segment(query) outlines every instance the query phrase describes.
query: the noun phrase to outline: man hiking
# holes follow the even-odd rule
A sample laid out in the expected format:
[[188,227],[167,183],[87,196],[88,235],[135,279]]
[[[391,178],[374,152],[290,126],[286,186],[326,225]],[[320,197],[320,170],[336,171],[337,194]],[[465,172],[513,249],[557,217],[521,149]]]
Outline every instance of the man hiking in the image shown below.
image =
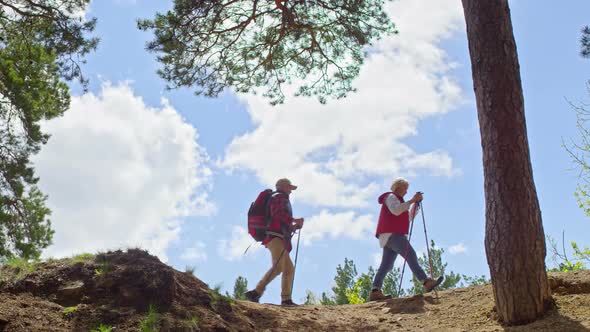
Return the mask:
[[303,226],[304,218],[294,219],[292,215],[292,208],[289,200],[289,196],[293,190],[297,189],[297,186],[293,185],[290,180],[283,178],[276,181],[276,191],[272,195],[269,203],[270,223],[264,239],[262,243],[270,251],[272,260],[272,266],[261,279],[254,290],[251,290],[245,293],[247,299],[257,303],[264,292],[267,285],[277,276],[282,273],[281,292],[281,305],[288,306],[295,306],[291,298],[294,273],[294,267],[289,255],[292,248],[291,243],[291,239],[293,232]]
[[373,281],[372,290],[369,297],[369,301],[383,300],[391,298],[390,294],[387,296],[382,293],[381,288],[385,277],[388,272],[392,270],[396,258],[398,254],[402,255],[406,260],[416,279],[422,283],[426,292],[429,292],[441,283],[443,278],[433,279],[428,277],[419,264],[415,251],[409,242],[407,236],[409,229],[410,217],[409,212],[411,204],[415,204],[420,202],[424,199],[422,193],[417,193],[406,203],[403,198],[407,192],[409,187],[409,183],[406,179],[399,178],[394,181],[391,187],[391,191],[381,194],[378,199],[378,203],[381,204],[381,209],[376,232],[376,235],[383,250],[382,261]]

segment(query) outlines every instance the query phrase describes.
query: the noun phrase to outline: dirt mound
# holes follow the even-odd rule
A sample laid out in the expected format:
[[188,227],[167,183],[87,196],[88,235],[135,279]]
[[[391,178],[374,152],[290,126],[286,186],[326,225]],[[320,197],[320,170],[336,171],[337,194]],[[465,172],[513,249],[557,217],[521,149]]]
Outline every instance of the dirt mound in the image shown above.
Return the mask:
[[292,308],[239,301],[235,302],[209,289],[207,285],[192,275],[177,271],[142,250],[130,250],[126,252],[118,251],[72,259],[54,260],[37,264],[32,272],[7,266],[0,267],[0,331],[89,331],[102,324],[114,327],[113,331],[138,331],[141,326],[152,326],[154,331],[427,331],[587,331],[590,326],[590,271],[550,274],[550,281],[557,307],[544,318],[525,326],[503,327],[494,320],[492,290],[490,285],[453,290],[431,294],[356,305],[330,306],[301,306]]
[[553,294],[590,294],[590,271],[573,271],[571,272],[559,272],[553,273],[549,275],[549,281]]
[[[117,327],[117,331],[136,330],[152,306],[158,314],[158,324],[162,330],[183,331],[196,331],[198,326],[203,330],[230,330],[226,322],[240,324],[229,301],[209,289],[207,285],[190,274],[180,272],[160,262],[158,258],[140,250],[129,250],[104,253],[84,261],[58,260],[38,264],[33,272],[19,278],[19,271],[9,267],[2,267],[1,275],[8,276],[0,286],[0,293],[3,304],[0,311],[0,332],[3,325],[5,331],[22,331],[23,322],[29,322],[32,330],[65,330],[87,331],[101,324]],[[12,301],[12,307],[23,308],[23,310],[4,310],[5,303]],[[37,302],[44,302],[45,306],[40,306]],[[46,324],[49,319],[52,323]]]

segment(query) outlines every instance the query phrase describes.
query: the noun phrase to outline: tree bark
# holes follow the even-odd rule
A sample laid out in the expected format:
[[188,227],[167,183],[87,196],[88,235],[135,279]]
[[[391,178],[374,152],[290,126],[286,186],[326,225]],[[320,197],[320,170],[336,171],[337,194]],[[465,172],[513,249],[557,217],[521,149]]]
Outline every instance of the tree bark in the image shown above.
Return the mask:
[[484,181],[486,208],[486,224],[485,247],[492,282],[497,313],[500,320],[508,324],[524,324],[535,320],[551,307],[552,302],[545,266],[546,247],[541,215],[532,173],[526,127],[523,98],[517,53],[507,0],[462,0],[466,23],[483,154]]

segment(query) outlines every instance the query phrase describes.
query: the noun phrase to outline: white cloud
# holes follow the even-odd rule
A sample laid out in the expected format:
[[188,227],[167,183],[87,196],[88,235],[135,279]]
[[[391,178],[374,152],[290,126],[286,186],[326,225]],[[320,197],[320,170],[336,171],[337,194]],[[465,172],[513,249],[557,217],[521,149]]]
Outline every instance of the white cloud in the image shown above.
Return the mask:
[[301,240],[304,244],[309,245],[313,242],[322,240],[326,238],[351,239],[366,239],[373,236],[375,228],[374,217],[371,215],[366,215],[356,216],[354,212],[332,213],[326,210],[322,210],[319,214],[306,219],[302,231]]
[[448,153],[436,147],[431,151],[418,152],[403,141],[407,138],[418,134],[419,120],[448,112],[463,101],[460,89],[448,73],[454,66],[447,58],[439,43],[463,26],[460,2],[448,0],[441,1],[415,0],[393,2],[388,10],[400,30],[400,35],[385,38],[378,42],[354,83],[358,91],[341,100],[332,100],[323,106],[314,98],[288,98],[286,105],[271,107],[263,97],[251,95],[242,96],[256,129],[234,139],[228,147],[220,164],[226,168],[252,170],[263,183],[270,185],[280,177],[286,176],[301,185],[296,198],[312,205],[342,207],[366,207],[382,183],[375,183],[374,177],[389,179],[401,175],[428,174],[438,176],[452,176],[458,174]]
[[[306,245],[310,245],[321,240],[330,238],[349,239],[354,239],[358,240],[368,238],[372,236],[375,229],[375,225],[373,215],[364,215],[358,216],[353,212],[332,213],[326,210],[322,210],[319,214],[306,219],[301,234],[301,242]],[[244,251],[250,246],[245,256],[253,254],[264,246],[255,242],[244,227],[238,226],[234,226],[230,238],[219,241],[219,247],[218,251],[220,256],[228,261],[241,260],[244,256]],[[294,237],[293,242],[294,247],[296,239]]]
[[194,247],[185,248],[183,252],[180,256],[181,259],[188,261],[206,261],[208,257],[208,256],[206,252],[206,245],[202,242],[197,242]]
[[53,136],[36,158],[35,163],[43,192],[49,195],[48,204],[53,211],[52,224],[55,231],[54,244],[46,251],[47,255],[60,256],[124,246],[140,246],[165,259],[165,249],[178,238],[182,223],[180,218],[191,215],[210,215],[215,209],[208,197],[211,175],[207,153],[197,143],[198,135],[196,129],[184,121],[178,113],[164,100],[161,107],[157,109],[146,106],[142,99],[135,95],[128,84],[111,85],[107,83],[103,85],[100,95],[88,94],[72,98],[70,110],[62,117],[44,124],[43,128]]
[[224,260],[233,261],[242,259],[247,248],[250,247],[246,253],[246,256],[251,255],[258,251],[263,247],[260,243],[256,243],[244,227],[234,226],[232,230],[232,234],[230,240],[219,240],[219,254]]
[[449,252],[452,256],[453,255],[464,253],[467,251],[467,247],[462,243],[458,243],[449,247]]

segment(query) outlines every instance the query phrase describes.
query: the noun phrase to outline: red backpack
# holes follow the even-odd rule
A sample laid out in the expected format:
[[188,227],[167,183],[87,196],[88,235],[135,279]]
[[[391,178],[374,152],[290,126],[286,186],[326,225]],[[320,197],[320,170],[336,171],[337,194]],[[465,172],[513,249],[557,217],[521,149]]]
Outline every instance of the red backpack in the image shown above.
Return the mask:
[[259,193],[256,199],[251,205],[248,212],[248,231],[253,238],[257,241],[261,241],[265,238],[267,230],[269,226],[271,221],[269,207],[270,201],[273,194],[273,190],[267,189]]

